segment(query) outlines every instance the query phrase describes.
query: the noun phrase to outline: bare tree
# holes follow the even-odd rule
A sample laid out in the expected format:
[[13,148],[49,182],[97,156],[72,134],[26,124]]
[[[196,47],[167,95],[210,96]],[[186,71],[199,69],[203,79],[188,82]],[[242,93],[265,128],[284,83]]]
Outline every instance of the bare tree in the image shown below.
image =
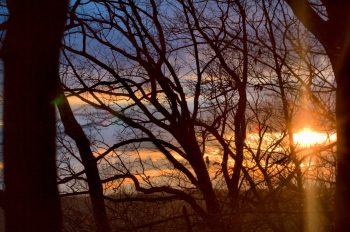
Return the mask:
[[350,55],[349,42],[349,17],[350,3],[347,1],[329,1],[325,0],[317,1],[310,1],[300,0],[296,1],[286,0],[289,5],[295,14],[309,31],[316,37],[323,46],[332,64],[335,77],[337,82],[336,99],[337,135],[337,169],[336,192],[336,231],[346,231],[350,225],[350,204],[349,200],[350,188],[349,182],[350,176],[349,167],[350,169],[350,136],[350,132],[349,103],[348,103],[350,82],[349,79],[349,60]]
[[[91,143],[83,145],[96,155],[92,163],[98,167],[101,185],[105,187],[105,199],[117,205],[129,202],[157,202],[178,199],[191,206],[190,211],[201,218],[201,223],[212,231],[229,230],[241,231],[267,227],[274,231],[303,230],[303,206],[306,168],[301,168],[305,158],[293,140],[295,114],[301,107],[299,93],[305,89],[316,108],[332,119],[331,104],[325,105],[326,94],[321,93],[327,86],[327,78],[322,79],[322,69],[298,53],[298,42],[302,37],[293,38],[293,33],[304,34],[300,26],[292,16],[285,12],[280,2],[265,4],[252,1],[136,1],[116,2],[95,2],[84,9],[85,4],[71,15],[71,27],[67,32],[62,70],[62,80],[65,96],[83,101],[85,126],[96,132],[88,136]],[[72,190],[65,195],[87,194],[84,182],[89,182],[86,170],[78,171],[71,168],[68,160],[63,162],[71,177],[63,178],[60,183],[67,183]],[[70,143],[62,140],[62,147],[85,166]],[[102,130],[114,130],[113,140],[104,138]],[[110,210],[113,215],[122,215],[117,207]],[[260,219],[258,225],[252,222],[252,217]],[[127,228],[134,229],[141,225],[133,225]],[[323,152],[315,148],[312,153]],[[305,48],[304,53],[313,53]],[[127,214],[124,220],[131,220]],[[191,224],[192,217],[186,223]]]
[[57,105],[62,123],[65,129],[65,133],[72,138],[75,142],[78,148],[79,152],[85,171],[89,189],[89,194],[91,199],[91,203],[93,208],[93,212],[96,225],[96,231],[106,232],[110,231],[109,222],[107,216],[106,208],[104,201],[103,188],[99,174],[97,163],[93,154],[90,147],[90,142],[82,128],[74,116],[74,115],[68,101],[64,95],[62,91],[60,91],[60,103]]

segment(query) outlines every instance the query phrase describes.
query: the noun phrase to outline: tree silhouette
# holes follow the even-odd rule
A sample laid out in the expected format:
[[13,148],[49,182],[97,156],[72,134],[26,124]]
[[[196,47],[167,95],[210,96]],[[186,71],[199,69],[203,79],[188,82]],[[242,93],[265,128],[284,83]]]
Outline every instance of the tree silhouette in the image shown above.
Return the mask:
[[[60,114],[58,128],[64,127],[65,132],[57,135],[59,156],[58,165],[60,193],[71,212],[64,214],[65,230],[82,231],[94,224],[86,222],[86,227],[76,228],[84,216],[71,216],[80,212],[94,219],[96,231],[105,232],[120,228],[129,230],[148,227],[153,230],[160,223],[174,223],[175,218],[181,218],[183,225],[175,225],[190,231],[199,228],[214,231],[241,231],[269,229],[276,232],[293,230],[303,231],[307,222],[303,217],[311,213],[305,207],[308,181],[314,177],[315,187],[323,186],[327,196],[333,190],[335,165],[333,143],[309,149],[301,149],[293,138],[295,131],[295,116],[302,108],[301,93],[305,93],[317,115],[325,122],[321,129],[331,134],[335,120],[332,104],[335,88],[329,62],[322,47],[294,17],[286,3],[323,45],[330,59],[338,84],[337,99],[338,139],[337,230],[345,231],[348,226],[347,177],[349,148],[347,140],[350,130],[346,98],[349,85],[347,76],[350,72],[347,67],[348,47],[346,3],[321,0],[254,1],[250,0],[215,1],[193,1],[189,0],[163,1],[148,0],[142,1],[71,1],[68,24],[64,27],[68,2],[37,0],[26,4],[9,0],[10,21],[3,26],[8,27],[3,53],[5,69],[5,198],[0,191],[0,206],[5,205],[8,231],[61,231],[60,206],[57,189],[55,155],[55,106]],[[58,61],[62,34],[65,29],[65,38],[60,81],[58,77]],[[160,206],[161,202],[170,205],[165,216],[151,210]],[[68,101],[72,96],[84,103],[75,112]],[[319,228],[330,224],[329,212],[322,212],[326,222],[319,222]],[[315,155],[313,167],[309,167],[305,160]],[[104,134],[104,129],[115,132],[111,138]],[[76,195],[89,194],[90,202]],[[176,206],[181,216],[174,216]],[[323,59],[324,65],[313,61]],[[338,6],[344,10],[339,14]]]
[[56,132],[55,107],[54,100],[57,94],[57,88],[59,83],[58,74],[59,55],[68,5],[68,1],[60,0],[50,1],[37,0],[33,1],[8,1],[9,19],[3,50],[4,70],[5,75],[4,86],[4,135],[5,197],[6,231],[38,231],[42,232],[53,231],[61,231],[61,220],[60,205],[56,180],[55,140]]
[[[176,199],[186,202],[194,213],[200,216],[204,225],[214,231],[226,228],[230,231],[244,231],[247,227],[247,211],[278,212],[261,216],[261,224],[267,225],[275,231],[286,231],[290,228],[303,229],[303,221],[294,222],[296,217],[303,218],[303,173],[299,166],[303,160],[294,148],[291,122],[293,118],[293,108],[299,92],[306,84],[291,72],[295,69],[301,68],[299,58],[292,60],[298,53],[291,41],[304,38],[288,38],[296,31],[301,34],[305,32],[292,19],[284,18],[282,13],[270,16],[274,12],[279,12],[283,8],[280,3],[266,6],[250,1],[221,2],[216,4],[180,0],[172,3],[151,1],[144,4],[132,1],[96,3],[97,8],[106,14],[76,11],[72,18],[77,27],[67,33],[62,68],[62,81],[66,95],[78,98],[85,104],[83,114],[87,121],[86,127],[97,132],[91,138],[90,148],[99,154],[94,162],[98,164],[102,183],[106,186],[110,186],[117,195],[104,195],[107,200],[116,204],[115,209],[108,212],[119,211],[117,202],[128,202],[128,198],[118,200],[119,188],[132,185],[133,191],[153,196],[148,197],[131,196],[129,201]],[[86,194],[82,187],[72,182],[89,182],[82,176],[87,170],[78,172],[68,168],[72,178],[63,178],[61,183],[70,179],[73,187],[71,194]],[[282,222],[286,214],[282,214],[286,199],[292,199],[289,207],[299,211],[288,218],[291,222]],[[104,127],[115,128],[117,132],[111,143],[98,132]],[[161,161],[155,162],[151,151],[157,151]],[[216,155],[206,151],[213,147],[218,148]],[[150,151],[149,158],[141,156],[143,150]],[[156,170],[162,181],[150,173]],[[210,157],[209,169],[205,158],[208,153]],[[261,13],[252,15],[252,8]],[[66,153],[76,154],[74,148]],[[301,77],[312,75],[311,71]],[[172,174],[167,173],[167,168],[171,169]],[[282,29],[275,26],[276,21]]]
[[96,231],[103,232],[109,232],[110,230],[109,223],[107,217],[106,209],[104,201],[103,188],[99,174],[97,165],[97,161],[93,155],[90,146],[90,142],[88,138],[80,125],[74,116],[74,115],[68,101],[64,95],[61,89],[60,92],[60,102],[57,106],[60,116],[63,125],[65,129],[65,133],[72,138],[75,142],[78,148],[84,167],[88,184],[89,189],[89,193],[91,200],[96,227]]
[[336,199],[336,231],[347,231],[350,226],[350,157],[350,104],[348,100],[350,96],[350,19],[349,10],[350,12],[350,1],[340,1],[320,0],[321,5],[314,4],[306,0],[286,0],[295,14],[309,31],[315,36],[324,47],[332,65],[337,84],[336,97],[337,153]]

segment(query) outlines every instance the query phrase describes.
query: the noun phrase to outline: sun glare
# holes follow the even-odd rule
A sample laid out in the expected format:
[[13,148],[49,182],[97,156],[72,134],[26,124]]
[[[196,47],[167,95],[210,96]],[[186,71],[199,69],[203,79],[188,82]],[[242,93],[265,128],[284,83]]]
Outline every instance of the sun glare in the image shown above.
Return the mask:
[[325,133],[318,132],[313,130],[309,128],[305,128],[300,131],[296,133],[294,133],[293,137],[296,144],[301,146],[303,147],[307,147],[319,144],[323,144],[330,141],[335,141],[335,135],[330,135],[330,136]]

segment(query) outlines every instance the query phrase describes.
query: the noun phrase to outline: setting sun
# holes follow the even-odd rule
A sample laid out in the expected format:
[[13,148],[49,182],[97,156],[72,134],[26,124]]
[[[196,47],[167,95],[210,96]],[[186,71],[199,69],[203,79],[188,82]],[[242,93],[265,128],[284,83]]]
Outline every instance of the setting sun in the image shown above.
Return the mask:
[[314,131],[312,129],[308,128],[305,128],[300,131],[296,133],[294,133],[293,137],[296,144],[301,146],[304,147],[312,146],[318,144],[322,144],[328,141],[335,141],[335,136],[334,134],[330,135],[328,135],[325,133]]

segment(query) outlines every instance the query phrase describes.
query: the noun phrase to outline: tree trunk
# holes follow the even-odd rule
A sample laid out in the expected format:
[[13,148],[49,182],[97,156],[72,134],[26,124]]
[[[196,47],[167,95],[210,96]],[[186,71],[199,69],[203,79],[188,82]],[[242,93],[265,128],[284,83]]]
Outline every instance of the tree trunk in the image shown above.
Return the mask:
[[80,154],[85,171],[87,179],[89,189],[89,193],[92,205],[93,213],[94,218],[97,232],[109,232],[111,231],[108,220],[104,201],[103,188],[99,174],[96,160],[91,150],[90,146],[90,142],[80,125],[75,118],[73,113],[67,100],[61,91],[61,100],[57,105],[66,134],[72,138],[75,142]]
[[350,42],[350,19],[349,15],[350,5],[350,1],[321,1],[329,18],[325,20],[313,10],[310,2],[301,0],[285,0],[292,9],[295,14],[309,31],[315,35],[315,36],[324,47],[330,59],[334,73],[337,85],[336,96],[336,120],[337,142],[336,192],[335,217],[335,230],[338,232],[348,231],[350,227],[350,135]]
[[232,222],[235,226],[233,230],[231,227],[232,231],[238,232],[242,231],[242,218],[240,212],[239,198],[240,194],[240,183],[244,157],[244,144],[246,137],[246,122],[245,118],[247,97],[246,99],[246,83],[244,82],[238,87],[239,91],[239,96],[238,107],[235,114],[234,119],[234,132],[236,156],[231,179],[227,183],[228,188],[228,192],[230,200],[230,206],[232,214]]
[[181,131],[187,131],[189,132],[181,135],[178,140],[181,144],[184,149],[189,156],[189,161],[197,177],[199,185],[199,189],[203,195],[203,196],[207,211],[207,217],[204,219],[210,231],[214,232],[218,231],[223,232],[225,231],[224,223],[223,222],[219,203],[213,188],[207,168],[195,137],[194,129],[187,125],[178,128],[188,128]]
[[182,211],[185,221],[186,227],[186,232],[193,232],[191,222],[189,216],[187,212],[187,210],[185,206],[183,206]]
[[28,231],[47,232],[61,232],[61,211],[56,179],[56,148],[55,143],[56,129],[55,108],[51,101],[55,98],[58,84],[58,74],[59,54],[68,5],[68,1],[60,0],[47,1],[43,0],[34,0],[32,1],[8,1],[9,15],[8,28],[3,48],[4,56],[4,72],[5,76],[4,85],[4,166],[5,192],[6,196],[5,211],[6,223],[5,227],[7,232],[24,232]]
[[334,70],[337,82],[336,103],[336,112],[337,122],[336,126],[337,134],[337,164],[336,187],[336,205],[335,209],[336,227],[336,232],[344,232],[349,230],[350,226],[350,183],[349,185],[350,177],[350,53],[343,57],[345,62],[338,70]]

